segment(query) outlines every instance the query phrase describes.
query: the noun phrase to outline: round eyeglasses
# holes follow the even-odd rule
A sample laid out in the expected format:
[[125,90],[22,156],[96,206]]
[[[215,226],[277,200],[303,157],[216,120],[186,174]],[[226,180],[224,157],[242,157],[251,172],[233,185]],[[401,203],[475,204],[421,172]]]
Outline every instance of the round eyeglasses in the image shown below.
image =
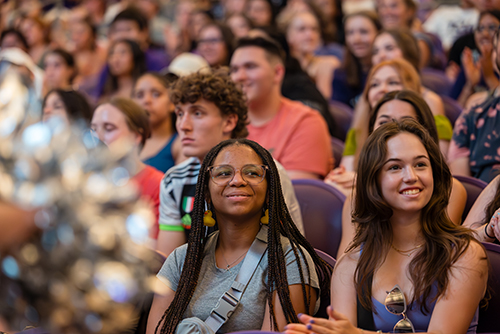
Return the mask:
[[224,186],[230,183],[233,179],[237,171],[240,171],[240,174],[244,181],[249,184],[254,185],[261,183],[264,179],[266,174],[266,170],[270,168],[264,165],[247,164],[239,169],[235,169],[232,165],[221,165],[208,167],[207,169],[210,173],[212,181],[216,184],[220,186]]

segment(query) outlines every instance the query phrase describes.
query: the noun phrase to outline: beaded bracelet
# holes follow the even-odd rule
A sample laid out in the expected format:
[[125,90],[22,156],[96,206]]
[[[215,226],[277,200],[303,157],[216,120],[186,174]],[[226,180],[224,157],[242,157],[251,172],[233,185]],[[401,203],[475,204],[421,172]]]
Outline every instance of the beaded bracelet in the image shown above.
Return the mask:
[[489,221],[485,226],[484,232],[487,237],[491,239],[496,239],[496,237],[494,236],[490,236],[487,232],[487,228],[489,224]]

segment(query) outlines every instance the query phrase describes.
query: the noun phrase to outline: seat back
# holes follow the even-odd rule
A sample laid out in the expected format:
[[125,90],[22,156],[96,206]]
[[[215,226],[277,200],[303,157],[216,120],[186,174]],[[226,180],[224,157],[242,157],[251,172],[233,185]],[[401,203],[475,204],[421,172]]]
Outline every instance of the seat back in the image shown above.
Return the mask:
[[336,257],[342,234],[342,209],[346,197],[340,191],[329,185],[319,180],[293,180],[292,182],[301,211],[304,227],[306,239],[311,243],[313,247],[320,249],[334,258]]
[[334,164],[333,168],[334,168],[338,167],[342,158],[344,150],[344,141],[343,143],[340,139],[333,137],[331,137],[332,155],[333,153],[334,160]]
[[246,331],[239,331],[227,333],[228,334],[276,334],[276,332],[268,331],[253,330],[250,330]]
[[[318,310],[315,315],[315,317],[328,318],[327,308],[331,303],[331,302],[329,298],[325,298],[323,292],[322,294],[322,298],[320,301],[320,305]],[[317,255],[334,268],[336,263],[336,261],[333,257],[319,249],[315,249]],[[332,277],[326,277],[327,280],[330,281]],[[330,296],[329,292],[327,296]]]
[[467,198],[465,208],[462,217],[462,222],[464,221],[478,196],[487,185],[487,183],[479,179],[471,177],[459,175],[454,175],[455,178],[461,182],[464,186],[466,190],[467,194]]
[[452,83],[443,71],[430,68],[424,68],[421,72],[421,81],[423,86],[433,91],[439,95],[447,95],[452,87]]
[[498,320],[500,313],[500,245],[485,242],[483,244],[486,249],[491,268],[489,274],[488,283],[490,298],[486,307],[480,307],[479,314],[479,319],[477,333],[500,333],[500,326]]
[[460,115],[463,109],[462,108],[458,102],[452,98],[448,96],[442,95],[441,97],[444,105],[445,113],[446,116],[450,121],[452,125],[453,126]]
[[335,121],[335,123],[337,126],[337,130],[338,132],[336,137],[344,141],[348,131],[350,129],[353,116],[353,109],[349,106],[341,102],[337,101],[330,101],[329,104],[330,112]]

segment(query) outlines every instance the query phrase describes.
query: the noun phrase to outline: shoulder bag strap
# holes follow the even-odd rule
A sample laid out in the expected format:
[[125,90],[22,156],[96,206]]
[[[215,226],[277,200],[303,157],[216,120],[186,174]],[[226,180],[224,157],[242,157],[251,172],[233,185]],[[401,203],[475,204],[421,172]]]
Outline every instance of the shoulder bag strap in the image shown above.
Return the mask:
[[230,289],[221,296],[216,307],[212,310],[205,323],[216,333],[221,326],[228,320],[238,305],[248,283],[254,274],[267,249],[267,243],[261,240],[267,240],[267,235],[268,227],[263,224],[258,234],[248,251],[244,259],[237,276],[234,281]]

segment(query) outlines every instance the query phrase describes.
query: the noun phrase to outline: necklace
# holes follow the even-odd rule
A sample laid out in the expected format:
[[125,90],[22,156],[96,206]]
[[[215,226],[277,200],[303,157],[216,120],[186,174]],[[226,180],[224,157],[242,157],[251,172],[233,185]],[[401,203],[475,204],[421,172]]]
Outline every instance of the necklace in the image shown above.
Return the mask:
[[413,248],[408,250],[404,250],[404,251],[397,248],[391,243],[391,246],[394,250],[402,255],[410,257],[413,253],[425,244],[423,243]]
[[224,259],[226,263],[226,267],[225,269],[226,271],[230,271],[231,266],[243,257],[248,251],[248,250],[246,251],[237,258],[237,259],[230,263],[227,260],[224,255],[224,252],[221,248],[223,259]]

